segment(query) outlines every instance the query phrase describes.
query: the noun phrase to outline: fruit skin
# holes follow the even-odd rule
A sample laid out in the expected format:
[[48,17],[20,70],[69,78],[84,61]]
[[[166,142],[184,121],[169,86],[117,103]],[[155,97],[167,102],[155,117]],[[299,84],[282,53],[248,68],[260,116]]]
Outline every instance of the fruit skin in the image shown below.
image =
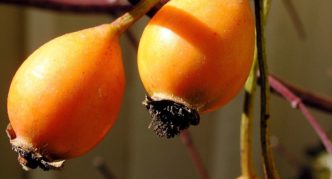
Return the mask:
[[144,86],[148,94],[152,99],[159,100],[165,99],[179,102],[199,111],[199,113],[204,113],[212,111],[225,104],[235,97],[242,88],[249,73],[253,58],[255,37],[254,28],[254,21],[248,0],[197,0],[193,1],[189,0],[172,0],[167,3],[151,20],[145,28],[140,41],[138,53],[138,67],[140,76]]
[[26,147],[35,149],[50,161],[68,159],[82,155],[92,149],[96,144],[100,142],[105,135],[113,125],[119,112],[124,92],[125,78],[121,54],[121,50],[118,41],[118,33],[108,24],[95,27],[67,34],[54,39],[45,44],[34,52],[21,66],[16,73],[11,84],[8,96],[7,107],[10,123],[16,136],[15,142]]

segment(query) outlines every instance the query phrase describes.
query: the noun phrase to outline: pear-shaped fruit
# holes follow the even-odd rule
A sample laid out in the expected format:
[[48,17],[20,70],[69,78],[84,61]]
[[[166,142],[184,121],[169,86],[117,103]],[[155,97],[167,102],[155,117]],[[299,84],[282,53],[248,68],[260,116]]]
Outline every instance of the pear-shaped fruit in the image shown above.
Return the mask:
[[125,78],[117,32],[110,23],[64,35],[50,41],[42,46],[26,59],[16,73],[11,84],[8,96],[8,110],[10,125],[7,130],[14,150],[18,152],[20,162],[24,167],[35,168],[39,166],[44,169],[59,168],[62,164],[62,160],[79,156],[91,150],[105,135],[113,125],[119,112],[122,99],[124,94]]
[[157,134],[161,136],[172,137],[191,124],[196,125],[199,120],[199,114],[212,111],[224,105],[236,96],[244,85],[252,64],[255,42],[255,34],[253,17],[248,0],[172,0],[162,7],[145,28],[139,44],[138,57],[138,67],[140,76],[148,95],[144,103],[150,111],[153,118],[152,125]]

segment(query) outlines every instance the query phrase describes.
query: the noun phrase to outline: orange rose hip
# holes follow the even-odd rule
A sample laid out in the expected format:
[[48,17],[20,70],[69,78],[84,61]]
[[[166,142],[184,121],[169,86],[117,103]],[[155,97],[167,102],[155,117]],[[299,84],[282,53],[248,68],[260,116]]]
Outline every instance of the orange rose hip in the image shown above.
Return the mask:
[[224,105],[236,96],[242,88],[251,68],[255,42],[254,21],[248,0],[213,0],[209,1],[201,0],[172,0],[159,10],[157,14],[153,17],[144,30],[139,44],[138,57],[138,67],[140,76],[148,96],[144,102],[152,117],[151,127],[160,136],[172,137],[191,124],[195,125],[199,123],[199,115],[216,109]]
[[117,32],[111,25],[107,24],[67,34],[54,39],[45,44],[28,57],[20,67],[13,78],[9,91],[7,104],[10,123],[7,130],[13,148],[19,155],[19,162],[25,169],[39,167],[46,170],[60,168],[64,160],[82,155],[90,150],[99,143],[114,123],[118,114],[124,92],[125,78]]

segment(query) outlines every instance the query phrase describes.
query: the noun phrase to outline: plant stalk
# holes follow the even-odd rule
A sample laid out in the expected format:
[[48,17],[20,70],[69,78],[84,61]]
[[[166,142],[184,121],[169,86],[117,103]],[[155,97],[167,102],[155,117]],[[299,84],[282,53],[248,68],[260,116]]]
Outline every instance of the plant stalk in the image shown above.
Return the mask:
[[193,142],[191,135],[188,130],[184,130],[180,133],[180,137],[182,142],[186,147],[188,153],[201,179],[208,179],[210,178],[208,173],[199,154],[199,153]]
[[136,5],[135,5],[133,9],[128,12],[127,12],[112,22],[111,25],[116,28],[118,33],[121,34],[126,31],[129,27],[144,15],[161,0],[142,0]]
[[270,90],[269,85],[267,64],[265,44],[265,36],[264,25],[266,20],[264,15],[267,11],[266,5],[270,4],[265,2],[267,0],[254,0],[255,7],[256,27],[256,35],[257,55],[260,75],[261,85],[261,109],[260,113],[261,143],[261,147],[263,159],[264,170],[265,178],[272,179],[279,179],[278,173],[277,173],[272,154],[272,150],[270,144],[270,133],[269,129],[268,122],[270,116],[269,112],[270,106]]
[[[293,93],[298,97],[300,98],[303,103],[307,106],[326,113],[331,114],[332,114],[332,98],[310,91],[300,88],[299,87],[280,79],[280,78],[274,75],[270,74],[269,76],[270,80],[272,78],[280,83]],[[281,96],[283,96],[283,95],[278,88],[274,87],[270,81],[271,91]]]
[[244,101],[243,112],[241,116],[241,126],[240,141],[241,153],[240,151],[241,159],[241,168],[242,174],[240,178],[246,179],[250,179],[257,178],[253,169],[252,164],[252,135],[253,117],[254,105],[257,77],[256,72],[257,74],[257,52],[255,49],[255,54],[252,68],[248,78],[245,85],[245,94]]
[[315,131],[320,138],[321,141],[324,146],[329,154],[332,156],[332,145],[328,136],[328,135],[320,125],[317,120],[309,111],[304,104],[301,99],[297,96],[290,90],[275,78],[271,76],[269,77],[270,81],[271,87],[276,90],[288,101],[289,101],[292,106],[292,107],[297,108],[301,111]]

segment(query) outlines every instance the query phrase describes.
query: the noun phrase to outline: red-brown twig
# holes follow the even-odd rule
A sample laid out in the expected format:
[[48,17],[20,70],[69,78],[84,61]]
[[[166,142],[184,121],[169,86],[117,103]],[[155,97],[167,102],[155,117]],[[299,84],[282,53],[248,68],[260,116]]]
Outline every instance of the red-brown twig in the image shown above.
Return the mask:
[[189,154],[191,158],[193,163],[202,179],[209,179],[209,176],[207,171],[203,164],[203,163],[196,148],[193,143],[192,138],[190,134],[187,130],[183,130],[180,135],[181,140],[184,145],[186,146],[188,153]]
[[57,11],[77,12],[84,13],[109,13],[113,11],[125,11],[129,10],[132,6],[127,1],[123,0],[117,0],[113,1],[105,0],[92,1],[94,0],[87,1],[81,2],[83,1],[73,0],[0,0],[0,4],[7,4],[26,7],[33,7]]
[[106,164],[106,163],[103,158],[99,157],[95,157],[93,161],[93,165],[97,168],[100,174],[106,179],[116,179],[114,175],[113,175],[111,171]]
[[[298,97],[299,97],[304,104],[315,109],[320,110],[324,112],[331,113],[332,115],[332,99],[324,96],[319,95],[309,91],[302,89],[284,81],[273,75],[270,75],[270,77],[271,77],[279,82],[284,86]],[[277,93],[278,95],[282,95],[273,89],[272,88],[272,92]]]
[[293,0],[282,0],[283,4],[284,4],[291,19],[298,34],[301,39],[305,39],[306,37],[306,33],[302,22],[300,17],[297,12],[292,1]]
[[[31,7],[49,10],[65,12],[85,13],[89,13],[108,14],[112,13],[117,12],[127,11],[132,8],[133,5],[126,0],[84,0],[86,1],[78,0],[0,0],[0,4],[6,4],[24,7]],[[158,4],[147,13],[148,16],[152,17],[163,5],[170,0],[160,0],[160,3]]]
[[280,94],[288,101],[291,103],[292,107],[297,108],[301,111],[306,118],[317,134],[320,138],[323,144],[330,155],[332,155],[332,145],[329,140],[328,136],[319,124],[315,118],[309,111],[304,104],[301,99],[297,96],[290,90],[276,79],[270,75],[269,79],[271,88],[276,91]]

